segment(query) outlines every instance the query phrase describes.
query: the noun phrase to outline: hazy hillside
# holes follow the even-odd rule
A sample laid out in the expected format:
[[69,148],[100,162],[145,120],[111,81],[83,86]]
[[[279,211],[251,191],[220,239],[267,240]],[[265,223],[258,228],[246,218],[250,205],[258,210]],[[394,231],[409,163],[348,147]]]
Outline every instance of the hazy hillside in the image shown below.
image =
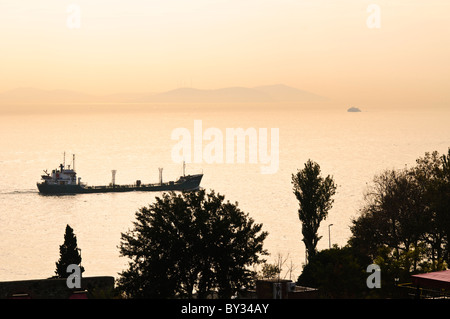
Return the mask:
[[135,102],[156,102],[179,103],[187,102],[190,103],[194,102],[203,103],[237,103],[280,102],[287,102],[314,101],[323,100],[324,98],[309,92],[304,91],[283,85],[275,85],[271,86],[262,86],[253,88],[237,87],[224,88],[212,90],[205,90],[190,88],[181,88],[158,94],[150,95],[136,99]]
[[255,89],[269,96],[272,100],[282,102],[290,102],[311,101],[319,101],[326,100],[326,98],[303,90],[301,90],[284,85],[280,85],[262,86],[256,87]]
[[206,90],[191,88],[180,88],[161,93],[120,93],[103,96],[96,96],[68,90],[45,90],[33,88],[20,88],[11,90],[0,94],[0,105],[13,104],[40,104],[71,103],[259,103],[320,101],[325,99],[315,94],[283,85],[273,85],[271,86],[262,86],[253,88],[237,87],[222,88],[213,90]]
[[258,102],[266,102],[271,100],[269,96],[263,93],[253,89],[238,87],[231,88],[225,88],[213,90],[205,90],[190,88],[181,88],[158,94],[146,96],[136,99],[135,102],[140,102],[149,103],[153,102],[176,103],[212,103],[217,102],[221,103]]

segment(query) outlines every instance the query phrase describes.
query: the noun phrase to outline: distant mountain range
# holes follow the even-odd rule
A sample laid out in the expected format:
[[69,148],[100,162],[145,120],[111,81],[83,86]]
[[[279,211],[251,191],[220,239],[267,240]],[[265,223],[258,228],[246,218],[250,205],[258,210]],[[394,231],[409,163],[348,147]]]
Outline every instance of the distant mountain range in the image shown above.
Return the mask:
[[122,93],[103,96],[96,96],[69,90],[45,90],[33,88],[20,88],[0,93],[0,104],[41,103],[253,103],[322,101],[327,99],[318,95],[284,85],[271,85],[269,86],[261,86],[253,88],[237,87],[233,87],[211,90],[207,90],[191,88],[180,88],[161,93]]
[[137,102],[172,102],[176,103],[189,102],[209,102],[237,103],[262,102],[291,102],[312,101],[323,100],[324,98],[315,94],[287,86],[283,85],[274,85],[270,86],[261,86],[253,88],[237,87],[233,87],[210,90],[205,90],[190,88],[181,88],[158,94],[144,96],[135,100]]

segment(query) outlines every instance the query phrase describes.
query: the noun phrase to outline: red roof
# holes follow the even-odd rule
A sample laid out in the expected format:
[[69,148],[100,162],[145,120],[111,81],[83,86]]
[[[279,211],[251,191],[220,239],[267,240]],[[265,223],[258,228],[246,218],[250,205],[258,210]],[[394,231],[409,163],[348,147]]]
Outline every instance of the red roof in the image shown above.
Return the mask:
[[412,280],[413,284],[422,288],[439,289],[450,290],[450,270],[443,270],[445,271],[440,271],[422,274],[414,275],[412,276]]

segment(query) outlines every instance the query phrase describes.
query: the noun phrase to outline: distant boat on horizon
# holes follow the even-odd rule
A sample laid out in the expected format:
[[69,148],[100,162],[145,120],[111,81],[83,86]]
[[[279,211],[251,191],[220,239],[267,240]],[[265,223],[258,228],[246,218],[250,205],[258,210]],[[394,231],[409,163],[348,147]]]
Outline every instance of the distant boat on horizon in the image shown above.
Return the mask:
[[191,191],[199,189],[200,184],[203,174],[185,175],[185,165],[183,162],[183,175],[179,177],[176,181],[162,182],[162,168],[159,169],[160,175],[160,179],[159,183],[149,184],[143,184],[138,179],[135,184],[129,185],[115,185],[115,175],[116,171],[112,169],[112,181],[109,185],[99,186],[89,186],[85,183],[81,183],[81,177],[76,178],[75,163],[75,155],[73,155],[72,169],[69,164],[67,169],[65,163],[59,165],[59,169],[52,170],[51,174],[44,170],[45,175],[41,175],[42,182],[36,184],[41,194],[52,195],[74,194],[97,193],[123,192],[138,191],[146,192],[151,191]]
[[355,107],[351,107],[346,111],[349,112],[362,112],[359,108]]

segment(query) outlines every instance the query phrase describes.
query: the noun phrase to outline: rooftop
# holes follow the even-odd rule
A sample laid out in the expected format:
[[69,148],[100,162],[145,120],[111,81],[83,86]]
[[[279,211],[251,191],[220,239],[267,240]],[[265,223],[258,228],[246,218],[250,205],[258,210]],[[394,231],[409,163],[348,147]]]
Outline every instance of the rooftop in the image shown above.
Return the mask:
[[415,275],[411,276],[414,284],[419,287],[424,288],[444,290],[450,290],[450,270],[445,270],[443,271],[438,271],[434,272]]

